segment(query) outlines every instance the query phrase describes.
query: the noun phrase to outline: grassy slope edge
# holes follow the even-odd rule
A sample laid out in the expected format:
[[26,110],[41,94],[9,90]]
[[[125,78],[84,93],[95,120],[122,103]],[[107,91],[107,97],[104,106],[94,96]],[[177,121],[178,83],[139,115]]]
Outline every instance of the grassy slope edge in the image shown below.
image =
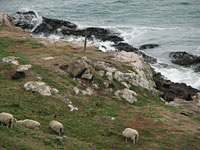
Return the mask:
[[[29,118],[39,121],[42,125],[41,129],[37,131],[31,130],[15,125],[12,130],[0,125],[0,150],[36,150],[40,149],[45,150],[55,149],[72,150],[93,150],[97,149],[104,150],[133,150],[131,149],[144,150],[148,149],[157,150],[197,150],[200,146],[200,132],[197,128],[200,122],[199,116],[193,113],[189,118],[178,113],[185,108],[177,108],[169,106],[165,106],[158,98],[151,94],[148,90],[137,87],[130,88],[138,92],[138,102],[132,105],[126,102],[116,99],[111,92],[106,92],[91,96],[76,96],[71,89],[75,85],[79,85],[72,78],[61,76],[55,73],[56,66],[53,64],[66,64],[72,58],[78,56],[86,56],[93,59],[104,60],[108,54],[99,52],[96,48],[88,46],[87,53],[83,53],[80,45],[64,42],[55,43],[44,46],[37,43],[42,39],[33,39],[24,31],[14,28],[0,27],[0,60],[7,56],[18,56],[20,64],[32,64],[33,68],[26,72],[28,77],[15,81],[9,77],[16,72],[16,66],[6,63],[0,62],[0,112],[7,112],[11,113],[18,119],[24,119]],[[23,85],[27,82],[37,80],[37,76],[42,77],[44,82],[60,91],[59,95],[55,95],[48,97],[44,97],[36,93],[27,92],[23,89]],[[54,115],[57,115],[56,119],[63,123],[64,127],[64,134],[68,137],[61,142],[54,139],[56,136],[49,128],[49,122],[54,119]],[[131,127],[137,129],[140,134],[139,144],[134,145],[130,142],[126,142],[120,133],[127,127]],[[71,112],[68,108],[61,100],[68,99],[72,101],[75,106],[80,109],[75,112]],[[41,57],[46,57],[51,55],[57,59],[48,62],[41,59]],[[130,68],[122,64],[120,65],[124,69]],[[118,82],[115,86],[121,88]],[[111,117],[117,118],[111,121]]]

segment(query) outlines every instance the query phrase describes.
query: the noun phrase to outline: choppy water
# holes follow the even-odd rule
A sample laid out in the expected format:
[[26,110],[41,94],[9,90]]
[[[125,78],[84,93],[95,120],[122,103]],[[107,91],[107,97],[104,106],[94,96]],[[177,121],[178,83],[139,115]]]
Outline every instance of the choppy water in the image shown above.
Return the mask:
[[194,72],[189,68],[180,67],[171,63],[168,54],[173,51],[186,51],[200,56],[200,0],[141,0],[80,0],[6,0],[0,0],[0,10],[6,12],[13,13],[22,9],[36,10],[40,15],[52,18],[62,19],[77,23],[80,27],[93,26],[112,28],[121,33],[128,43],[138,48],[141,44],[150,43],[160,44],[161,46],[157,48],[144,51],[148,54],[157,58],[159,62],[166,63],[170,66],[166,68],[157,64],[154,65],[155,69],[163,74],[169,79],[175,82],[183,82],[196,88],[200,89],[200,81],[199,74]]

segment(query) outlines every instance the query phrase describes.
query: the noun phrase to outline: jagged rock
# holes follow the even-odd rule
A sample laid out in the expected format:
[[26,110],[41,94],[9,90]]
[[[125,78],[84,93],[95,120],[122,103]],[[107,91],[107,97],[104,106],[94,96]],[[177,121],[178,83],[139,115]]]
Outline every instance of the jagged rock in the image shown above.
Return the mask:
[[76,95],[78,95],[80,91],[79,90],[77,87],[74,87],[73,90],[74,91]]
[[13,27],[14,26],[12,18],[8,13],[2,12],[0,10],[0,26],[4,25],[5,26]]
[[90,69],[87,69],[81,76],[81,78],[89,80],[91,80],[93,76],[91,73]]
[[100,70],[99,73],[100,77],[103,77],[105,75],[105,71],[104,70]]
[[127,43],[121,42],[119,42],[119,43],[112,45],[120,51],[133,52],[138,51],[138,49],[132,46]]
[[126,88],[127,89],[120,90],[122,91],[118,90],[114,93],[115,95],[116,96],[125,100],[132,104],[133,103],[137,101],[137,97],[136,99],[137,94],[133,91],[130,90]]
[[[46,85],[46,83],[42,82],[29,81],[31,82],[27,82],[24,86],[25,90],[28,91],[37,92],[44,96],[50,96],[51,94],[51,92],[56,92],[55,91],[55,89],[53,89],[53,91],[52,90],[50,86]],[[58,91],[57,89],[56,91]]]
[[109,79],[107,80],[113,81],[113,77],[112,72],[106,72],[105,76]]
[[72,59],[69,63],[68,66],[67,71],[72,77],[76,77],[81,76],[88,67],[88,64],[86,62],[79,58],[74,58],[76,59]]
[[23,78],[27,77],[26,76],[25,72],[21,71],[17,71],[14,75],[11,76],[12,79],[17,80]]
[[198,56],[193,55],[186,52],[171,52],[169,55],[170,58],[172,58],[172,62],[179,65],[184,66],[192,65],[195,64],[200,63],[200,57]]
[[168,102],[172,101],[177,97],[189,101],[194,100],[191,98],[199,92],[199,90],[195,89],[190,86],[188,86],[184,83],[174,83],[168,80],[165,80],[160,73],[158,73],[153,76],[153,77],[156,84],[156,88],[164,93],[160,95]]
[[28,64],[30,65],[20,65],[17,70],[18,72],[23,71],[30,70],[28,69],[32,68],[32,65]]
[[157,44],[143,44],[145,45],[141,45],[139,49],[142,50],[146,49],[150,49],[160,46]]
[[97,62],[93,64],[93,66],[96,70],[100,71],[104,70],[103,71],[111,72],[115,72],[118,70],[115,68],[110,67],[111,65],[110,64],[105,62],[97,61]]
[[15,65],[19,65],[18,60],[16,60],[20,58],[19,57],[11,56],[7,56],[9,57],[2,58],[3,63],[4,62],[11,63]]
[[117,81],[122,82],[126,82],[132,85],[139,86],[150,90],[151,91],[155,91],[155,84],[153,78],[153,71],[150,66],[146,63],[142,57],[137,54],[133,52],[129,52],[121,51],[123,52],[119,52],[114,55],[115,56],[114,59],[130,65],[133,69],[134,70],[133,72],[129,72],[123,73],[119,71],[115,72],[114,77]]

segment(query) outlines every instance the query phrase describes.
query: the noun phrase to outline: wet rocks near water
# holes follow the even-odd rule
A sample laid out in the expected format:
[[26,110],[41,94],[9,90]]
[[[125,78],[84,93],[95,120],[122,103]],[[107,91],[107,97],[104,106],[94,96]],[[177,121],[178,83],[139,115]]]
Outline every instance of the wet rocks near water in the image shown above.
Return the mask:
[[[13,15],[13,19],[16,26],[26,29],[32,32],[32,34],[42,34],[47,37],[52,34],[57,34],[62,37],[69,36],[84,37],[87,35],[88,40],[99,40],[104,42],[107,41],[111,42],[113,47],[118,51],[120,51],[135,52],[144,57],[147,62],[151,63],[155,63],[156,59],[150,56],[148,56],[144,53],[140,51],[136,48],[132,46],[125,42],[123,38],[120,37],[120,34],[108,29],[96,27],[89,27],[84,29],[80,29],[76,27],[78,26],[70,22],[56,19],[52,19],[44,17],[39,17],[37,13],[33,11],[29,11],[27,12],[18,12]],[[148,45],[142,47],[148,47],[152,48],[158,46],[155,44],[146,44]],[[106,47],[103,48],[106,49]]]
[[12,27],[13,26],[14,26],[12,18],[10,15],[4,12],[1,12],[0,10],[0,26],[3,26],[1,25],[6,26]]
[[25,90],[28,91],[37,92],[44,96],[49,96],[53,93],[57,94],[59,91],[57,89],[53,88],[52,88],[49,86],[45,84],[47,83],[41,82],[29,81],[31,82],[27,82],[24,86]]
[[142,45],[138,48],[141,50],[150,49],[160,46],[157,44],[143,44],[145,45]]
[[13,75],[10,77],[14,80],[17,80],[23,78],[27,77],[26,76],[25,72],[21,71],[18,71]]
[[186,52],[171,52],[169,55],[169,56],[172,60],[171,59],[172,63],[182,66],[189,67],[190,67],[196,72],[200,72],[200,56],[193,55]]
[[170,58],[172,58],[172,62],[179,65],[184,66],[192,65],[195,64],[200,63],[200,57],[198,56],[193,55],[186,52],[171,52],[169,55]]
[[190,86],[185,85],[187,84],[181,83],[174,83],[168,80],[163,79],[163,77],[159,73],[154,75],[154,80],[156,84],[156,88],[164,93],[160,95],[168,102],[173,101],[176,97],[187,100],[187,101],[191,101],[193,96],[197,94],[200,91],[196,89],[195,89]]

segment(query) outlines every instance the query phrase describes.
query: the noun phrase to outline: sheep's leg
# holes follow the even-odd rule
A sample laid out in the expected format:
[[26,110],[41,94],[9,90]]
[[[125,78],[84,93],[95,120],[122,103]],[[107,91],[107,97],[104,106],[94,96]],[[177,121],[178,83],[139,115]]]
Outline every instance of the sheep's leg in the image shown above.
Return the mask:
[[133,142],[134,145],[135,143],[135,136],[131,138]]
[[127,143],[128,139],[126,136],[126,141]]

